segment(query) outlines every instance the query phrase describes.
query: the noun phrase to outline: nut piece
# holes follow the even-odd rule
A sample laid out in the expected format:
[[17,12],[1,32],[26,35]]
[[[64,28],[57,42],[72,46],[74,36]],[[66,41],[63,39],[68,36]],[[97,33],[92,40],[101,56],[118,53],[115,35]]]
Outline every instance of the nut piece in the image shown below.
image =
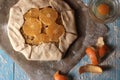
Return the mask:
[[89,47],[86,49],[86,53],[89,57],[93,65],[98,65],[99,64],[96,51],[93,47]]
[[65,76],[60,74],[58,70],[54,75],[54,80],[68,80],[68,77]]
[[81,74],[86,72],[97,73],[102,73],[103,71],[101,67],[100,66],[96,66],[91,64],[86,64],[88,65],[82,66],[79,68],[79,73]]

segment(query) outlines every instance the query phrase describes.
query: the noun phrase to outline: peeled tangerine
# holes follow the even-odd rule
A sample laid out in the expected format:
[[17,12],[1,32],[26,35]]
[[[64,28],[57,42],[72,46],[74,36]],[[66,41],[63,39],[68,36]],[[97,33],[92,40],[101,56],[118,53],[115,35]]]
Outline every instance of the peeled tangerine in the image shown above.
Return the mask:
[[39,8],[34,8],[30,9],[24,16],[26,21],[27,19],[28,18],[39,18]]
[[44,24],[49,25],[52,23],[53,23],[57,20],[58,16],[58,15],[57,11],[51,8],[50,8],[46,7],[48,8],[43,8],[41,11],[40,9],[39,18]]
[[50,41],[53,41],[58,42],[59,37],[65,32],[64,27],[61,25],[59,25],[55,23],[54,23],[50,25],[46,28],[46,34],[50,37]]
[[79,73],[81,74],[85,72],[100,73],[104,72],[103,71],[101,67],[100,66],[96,66],[91,64],[86,64],[88,65],[82,66],[79,68]]
[[59,71],[57,71],[54,75],[54,80],[68,80],[68,77],[65,76],[59,73]]
[[86,53],[89,57],[93,65],[98,65],[99,64],[96,51],[93,47],[89,47],[86,49]]

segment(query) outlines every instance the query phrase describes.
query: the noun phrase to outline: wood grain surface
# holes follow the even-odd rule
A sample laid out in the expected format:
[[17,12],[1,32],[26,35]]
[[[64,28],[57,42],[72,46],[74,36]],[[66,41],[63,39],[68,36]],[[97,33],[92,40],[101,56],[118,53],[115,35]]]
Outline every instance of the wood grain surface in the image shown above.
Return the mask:
[[24,69],[20,69],[22,68],[15,63],[14,62],[4,51],[0,49],[0,80],[29,80],[29,78],[23,70]]

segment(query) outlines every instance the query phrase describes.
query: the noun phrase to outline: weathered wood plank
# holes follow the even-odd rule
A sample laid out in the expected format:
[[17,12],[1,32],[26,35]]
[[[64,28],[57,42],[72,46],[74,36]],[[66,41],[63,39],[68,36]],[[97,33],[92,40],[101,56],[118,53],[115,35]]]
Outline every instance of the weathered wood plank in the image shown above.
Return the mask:
[[[110,33],[109,38],[111,38],[114,40],[115,51],[114,49],[115,56],[113,61],[117,64],[113,65],[115,66],[116,73],[112,72],[117,75],[114,76],[114,80],[120,80],[120,75],[119,77],[120,73],[120,17],[113,23],[112,27],[110,24],[110,28],[114,28],[112,29],[111,30],[111,35]],[[109,39],[109,40],[110,40],[111,39]]]
[[5,52],[1,50],[0,51],[0,80],[13,80],[13,62],[9,57],[6,53],[5,55]]
[[84,65],[90,63],[90,59],[89,61],[88,56],[85,56],[74,68],[70,71],[68,75],[71,76],[72,79],[70,80],[91,80],[91,74],[89,73],[83,74],[79,74],[79,67]]
[[2,50],[0,50],[0,80],[29,80],[29,78],[26,74],[18,65],[14,63],[8,55]]

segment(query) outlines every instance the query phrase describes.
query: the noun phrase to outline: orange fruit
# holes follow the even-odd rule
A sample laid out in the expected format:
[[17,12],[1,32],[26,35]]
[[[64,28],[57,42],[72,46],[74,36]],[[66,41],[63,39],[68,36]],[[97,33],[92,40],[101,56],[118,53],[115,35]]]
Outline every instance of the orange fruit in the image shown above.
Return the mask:
[[27,20],[27,18],[39,18],[39,8],[33,8],[29,10],[24,16],[25,20]]
[[23,25],[22,29],[23,29],[24,34],[29,35],[27,36],[32,36],[36,34],[41,33],[42,23],[38,20],[34,18],[31,18],[27,19]]
[[55,23],[50,25],[46,28],[46,34],[50,37],[50,41],[53,41],[58,42],[59,38],[65,31],[63,26],[61,25],[59,25]]
[[102,3],[104,4],[100,4],[97,8],[97,9],[99,13],[100,14],[104,16],[110,13],[110,6],[108,4]]
[[54,75],[54,80],[68,80],[68,77],[65,76],[60,74],[58,70]]
[[49,25],[52,23],[53,23],[57,20],[58,16],[58,15],[57,11],[51,8],[43,8],[41,11],[40,9],[39,18],[44,24]]
[[88,47],[86,50],[86,52],[90,59],[93,65],[98,65],[99,63],[97,58],[97,54],[95,49],[92,47]]
[[45,42],[43,43],[48,43],[49,41],[49,36],[46,34],[41,34],[37,35],[38,38],[40,43]]

